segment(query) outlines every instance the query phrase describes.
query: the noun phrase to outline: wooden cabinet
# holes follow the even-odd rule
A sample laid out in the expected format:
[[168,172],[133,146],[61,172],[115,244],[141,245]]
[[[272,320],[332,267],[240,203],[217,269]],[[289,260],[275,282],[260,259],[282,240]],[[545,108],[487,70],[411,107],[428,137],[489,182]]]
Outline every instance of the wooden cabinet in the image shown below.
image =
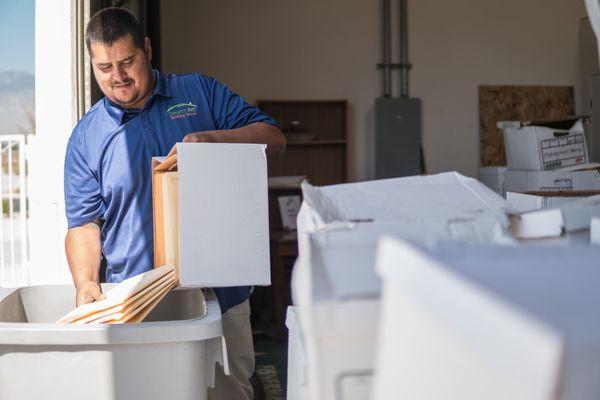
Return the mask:
[[[347,102],[343,100],[304,100],[300,101],[284,100],[259,100],[257,104],[259,108],[276,120],[287,139],[286,155],[268,160],[268,172],[270,177],[283,176],[305,176],[311,184],[319,186],[347,182]],[[283,340],[288,336],[285,324],[285,315],[287,306],[290,302],[290,280],[291,272],[297,253],[297,236],[295,232],[285,231],[282,225],[277,198],[281,196],[301,195],[300,187],[292,188],[270,187],[269,192],[271,267],[272,286],[268,288],[256,288],[253,297],[253,322],[255,327],[273,338]]]
[[315,101],[305,101],[259,100],[258,107],[276,120],[287,139],[287,151],[285,156],[269,160],[269,176],[305,175],[313,185],[325,185],[345,182],[347,178],[347,102],[343,100]]

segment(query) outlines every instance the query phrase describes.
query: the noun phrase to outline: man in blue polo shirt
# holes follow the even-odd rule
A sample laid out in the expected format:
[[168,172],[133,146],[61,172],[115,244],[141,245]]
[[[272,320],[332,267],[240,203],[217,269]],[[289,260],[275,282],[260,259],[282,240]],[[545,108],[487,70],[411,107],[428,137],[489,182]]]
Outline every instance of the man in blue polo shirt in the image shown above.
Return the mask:
[[[162,75],[151,67],[152,50],[149,39],[143,36],[139,23],[131,13],[121,8],[109,8],[99,12],[92,17],[86,30],[86,43],[91,59],[95,77],[105,97],[96,103],[75,127],[68,143],[64,170],[66,210],[69,228],[66,239],[66,254],[77,292],[77,305],[101,299],[98,277],[101,257],[105,257],[107,263],[106,276],[108,282],[117,282],[151,269],[153,265],[153,237],[151,173],[151,156],[165,156],[177,142],[239,142],[267,144],[267,155],[282,154],[285,150],[285,141],[274,120],[246,102],[218,81],[198,74],[176,75]],[[215,395],[221,399],[252,399],[252,390],[249,380],[254,368],[254,357],[249,320],[249,287],[215,289],[223,314],[223,325],[228,349],[232,375],[226,377],[218,370]]]

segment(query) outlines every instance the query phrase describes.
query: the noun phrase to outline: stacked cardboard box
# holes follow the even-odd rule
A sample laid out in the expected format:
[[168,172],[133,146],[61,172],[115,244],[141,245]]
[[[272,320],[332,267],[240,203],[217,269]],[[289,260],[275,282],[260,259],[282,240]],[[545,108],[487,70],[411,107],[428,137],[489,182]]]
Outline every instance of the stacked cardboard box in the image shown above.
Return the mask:
[[503,130],[507,162],[507,169],[504,173],[504,192],[555,191],[580,190],[600,190],[600,173],[597,169],[600,165],[590,162],[585,135],[589,132],[589,118],[576,118],[548,121],[502,121],[498,123],[498,127]]
[[[511,217],[511,232],[517,239],[538,239],[559,238],[566,239],[563,244],[569,244],[573,241],[589,243],[590,218],[598,212],[595,200],[588,201],[583,198],[600,194],[600,173],[598,169],[600,165],[590,162],[586,137],[589,132],[589,118],[575,118],[535,122],[507,121],[499,122],[497,126],[503,130],[508,168],[504,174],[504,184],[503,191],[509,202]],[[584,221],[573,224],[573,219]]]

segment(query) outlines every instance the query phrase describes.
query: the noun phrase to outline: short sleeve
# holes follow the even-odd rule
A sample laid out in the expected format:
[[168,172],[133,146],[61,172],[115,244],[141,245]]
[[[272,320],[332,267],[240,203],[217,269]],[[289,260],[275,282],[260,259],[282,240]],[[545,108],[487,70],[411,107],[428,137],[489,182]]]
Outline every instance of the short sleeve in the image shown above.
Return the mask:
[[64,169],[64,187],[67,219],[69,229],[74,227],[81,226],[102,217],[104,213],[105,209],[101,194],[99,182],[90,169],[81,150],[75,141],[72,138],[68,143],[65,160]]
[[209,99],[211,106],[213,117],[218,129],[224,130],[240,128],[252,123],[261,122],[276,126],[277,124],[275,120],[255,107],[245,102],[243,98],[232,91],[228,87],[217,80],[210,78],[209,85]]

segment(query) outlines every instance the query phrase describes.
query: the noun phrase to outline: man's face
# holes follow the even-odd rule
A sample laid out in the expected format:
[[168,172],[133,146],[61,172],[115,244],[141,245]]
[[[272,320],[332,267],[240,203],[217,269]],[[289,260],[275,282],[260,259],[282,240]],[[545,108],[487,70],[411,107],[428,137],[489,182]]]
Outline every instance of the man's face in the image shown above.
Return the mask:
[[145,39],[145,49],[140,49],[134,45],[133,37],[128,34],[109,45],[93,41],[90,46],[90,56],[96,80],[102,92],[113,102],[124,108],[140,108],[150,95],[153,85],[153,77],[151,67],[151,48],[149,38]]

